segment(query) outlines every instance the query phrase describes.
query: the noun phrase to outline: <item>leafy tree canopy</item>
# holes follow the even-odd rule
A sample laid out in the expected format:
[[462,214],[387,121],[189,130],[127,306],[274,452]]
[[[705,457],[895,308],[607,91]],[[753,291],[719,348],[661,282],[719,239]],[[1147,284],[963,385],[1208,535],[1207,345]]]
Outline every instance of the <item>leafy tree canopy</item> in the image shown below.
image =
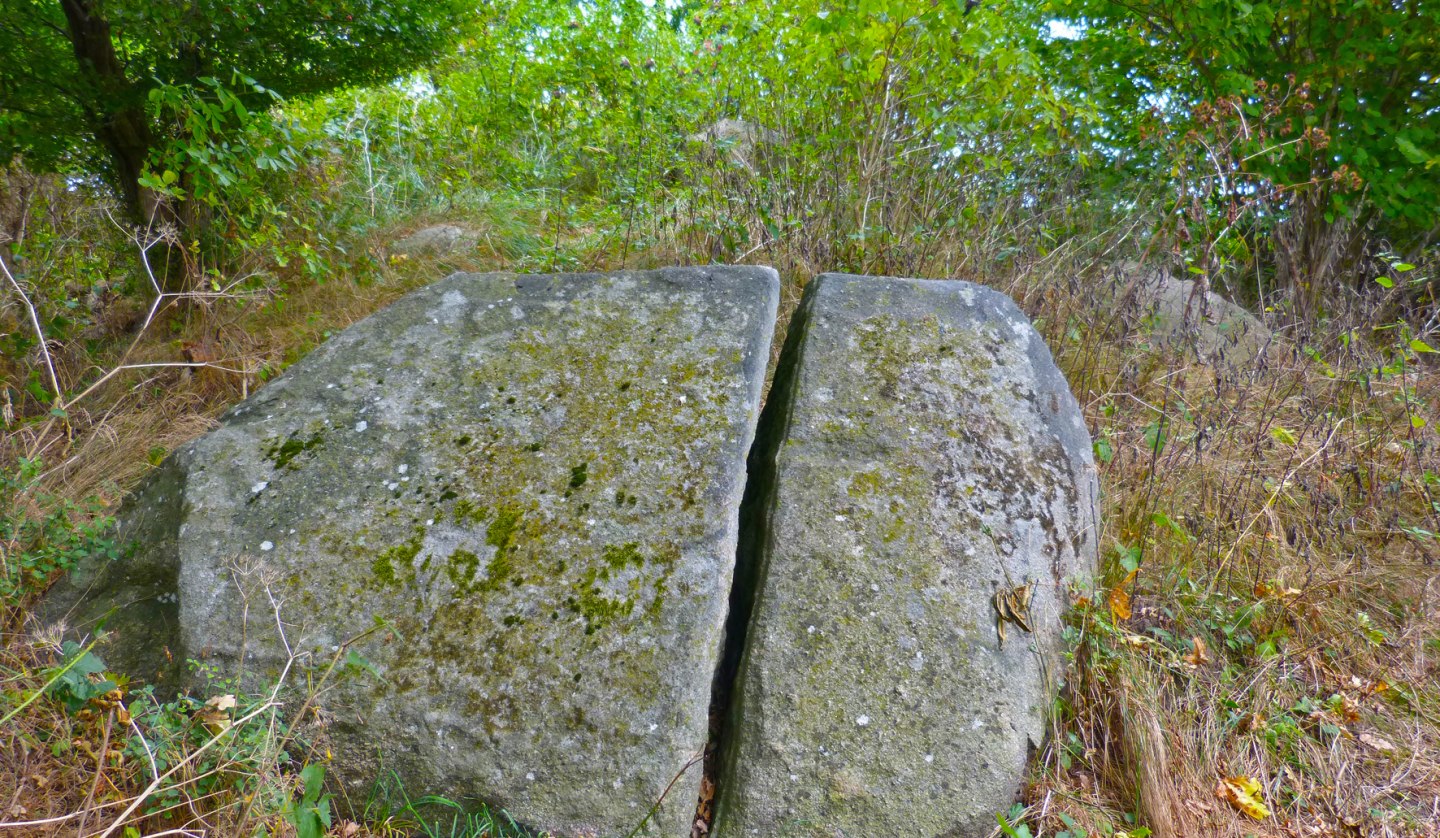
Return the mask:
[[436,57],[456,39],[466,7],[455,0],[0,0],[0,160],[22,154],[32,167],[103,172],[138,216],[145,209],[139,180],[149,152],[184,127],[160,124],[157,109],[146,108],[153,91],[166,86],[194,87],[202,93],[237,79],[229,106],[264,107],[274,95],[303,96],[346,86],[381,83]]
[[1215,117],[1214,107],[1228,111],[1244,144],[1245,170],[1280,188],[1308,191],[1331,219],[1344,215],[1377,225],[1383,237],[1422,244],[1433,235],[1440,197],[1440,4],[1423,0],[1123,0],[1049,0],[1047,13],[1070,23],[1079,36],[1059,43],[1076,89],[1087,91],[1108,114],[1102,142],[1137,159],[1143,133],[1156,125],[1136,115],[1150,113],[1160,119],[1160,129],[1180,136],[1198,124],[1194,116]]

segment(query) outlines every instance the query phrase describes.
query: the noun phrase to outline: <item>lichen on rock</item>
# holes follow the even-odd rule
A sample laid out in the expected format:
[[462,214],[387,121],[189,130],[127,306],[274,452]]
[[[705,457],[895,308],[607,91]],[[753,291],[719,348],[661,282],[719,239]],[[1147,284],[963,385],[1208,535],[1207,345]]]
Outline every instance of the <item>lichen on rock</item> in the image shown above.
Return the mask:
[[[966,838],[988,835],[1019,787],[1029,750],[1041,743],[1058,664],[1060,615],[1069,584],[1084,584],[1094,572],[1096,483],[1089,439],[1077,405],[1038,334],[1008,297],[969,283],[826,275],[813,281],[793,322],[751,461],[746,527],[737,576],[752,579],[756,592],[725,742],[714,833],[721,838],[761,835],[945,835]],[[1028,583],[1030,635],[1013,626],[1011,641],[1000,645],[993,597]]]
[[[504,807],[523,823],[562,833],[628,833],[706,739],[709,686],[719,649],[734,556],[738,510],[778,299],[778,277],[769,268],[714,268],[580,275],[457,275],[415,293],[338,335],[225,417],[218,428],[179,455],[180,486],[165,496],[171,529],[145,536],[151,545],[173,544],[179,626],[168,647],[257,682],[281,670],[286,651],[263,604],[282,601],[289,648],[320,655],[385,624],[355,646],[382,678],[344,682],[325,696],[337,761],[359,798],[380,771],[396,770],[410,789]],[[699,778],[694,771],[679,783],[646,834],[675,835],[687,823]],[[105,607],[106,590],[90,593],[91,611]],[[153,504],[143,491],[130,508]]]

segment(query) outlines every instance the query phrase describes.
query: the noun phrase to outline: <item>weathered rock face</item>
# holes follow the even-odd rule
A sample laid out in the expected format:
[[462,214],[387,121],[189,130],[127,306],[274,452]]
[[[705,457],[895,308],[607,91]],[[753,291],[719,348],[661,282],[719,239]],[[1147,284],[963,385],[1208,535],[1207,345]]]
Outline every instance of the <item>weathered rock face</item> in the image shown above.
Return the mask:
[[1112,279],[1116,291],[1129,291],[1142,312],[1151,319],[1152,333],[1164,344],[1190,352],[1207,364],[1246,367],[1255,363],[1273,343],[1273,333],[1254,314],[1211,290],[1199,288],[1193,279],[1177,279],[1165,270],[1131,264],[1122,265],[1120,274]]
[[[458,275],[418,292],[338,335],[224,418],[220,428],[175,454],[124,513],[126,535],[150,545],[123,564],[84,569],[48,602],[51,617],[76,605],[79,623],[123,601],[129,622],[151,626],[142,648],[106,649],[107,659],[147,676],[189,656],[262,678],[278,673],[286,659],[269,602],[281,600],[288,644],[324,663],[337,647],[387,621],[392,627],[354,645],[384,679],[349,679],[324,696],[339,765],[360,795],[380,768],[397,770],[410,792],[483,799],[530,825],[565,835],[625,835],[706,741],[707,710],[733,569],[738,511],[777,304],[778,276],[767,268],[706,268],[598,275]],[[645,834],[686,834],[700,779],[697,765],[676,784]]]
[[[1059,617],[1068,583],[1094,574],[1097,487],[1089,439],[1078,408],[1042,340],[1008,297],[968,283],[825,275],[813,282],[793,323],[753,458],[747,506],[758,518],[741,549],[741,572],[754,573],[758,586],[723,756],[715,834],[723,838],[746,836],[985,836],[1017,792],[1029,750],[1041,743],[1059,661]],[[1032,586],[1028,612],[1007,624],[1003,648],[997,633],[996,593],[1021,606],[1025,584]]]
[[756,174],[756,152],[762,145],[779,141],[777,133],[738,119],[722,118],[706,126],[699,132],[687,137],[691,142],[705,145],[717,159],[721,155],[734,166],[752,175]]
[[442,255],[473,249],[478,242],[477,233],[457,225],[443,224],[423,228],[393,243],[390,248],[393,253],[407,255],[429,254]]

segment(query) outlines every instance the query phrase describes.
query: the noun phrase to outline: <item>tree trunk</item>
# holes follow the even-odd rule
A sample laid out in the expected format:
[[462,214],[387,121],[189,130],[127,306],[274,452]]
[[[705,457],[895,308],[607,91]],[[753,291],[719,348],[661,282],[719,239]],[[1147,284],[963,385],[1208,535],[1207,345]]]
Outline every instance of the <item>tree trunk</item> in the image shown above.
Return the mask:
[[147,268],[165,293],[187,290],[189,273],[183,249],[184,232],[182,219],[169,200],[139,183],[154,141],[145,106],[143,86],[129,80],[115,50],[109,22],[102,16],[95,0],[60,0],[77,63],[92,85],[93,97],[84,105],[91,128],[98,142],[106,149],[112,165],[111,179],[122,199],[128,216],[143,229],[164,235],[167,240],[146,254]]

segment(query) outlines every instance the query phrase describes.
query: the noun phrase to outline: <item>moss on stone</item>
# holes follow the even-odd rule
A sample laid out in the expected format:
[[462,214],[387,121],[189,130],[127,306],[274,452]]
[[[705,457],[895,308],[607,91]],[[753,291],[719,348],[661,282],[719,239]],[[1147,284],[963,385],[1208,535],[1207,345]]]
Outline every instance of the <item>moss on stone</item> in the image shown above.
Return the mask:
[[288,435],[283,441],[277,440],[272,441],[265,451],[266,458],[271,461],[275,469],[280,470],[288,467],[295,468],[299,466],[292,466],[292,461],[301,454],[323,446],[324,442],[323,431],[318,430],[302,440],[298,430]]
[[446,561],[445,570],[446,575],[456,587],[459,594],[469,593],[475,575],[479,568],[479,558],[475,553],[461,549],[457,549],[450,554]]
[[524,514],[522,510],[514,506],[502,506],[496,512],[496,516],[486,529],[486,542],[497,549],[497,554],[505,552],[512,546],[519,523]]
[[411,539],[401,544],[393,546],[381,552],[374,560],[371,567],[373,580],[379,587],[398,587],[414,579],[415,572],[413,561],[423,547],[426,528],[418,525]]

